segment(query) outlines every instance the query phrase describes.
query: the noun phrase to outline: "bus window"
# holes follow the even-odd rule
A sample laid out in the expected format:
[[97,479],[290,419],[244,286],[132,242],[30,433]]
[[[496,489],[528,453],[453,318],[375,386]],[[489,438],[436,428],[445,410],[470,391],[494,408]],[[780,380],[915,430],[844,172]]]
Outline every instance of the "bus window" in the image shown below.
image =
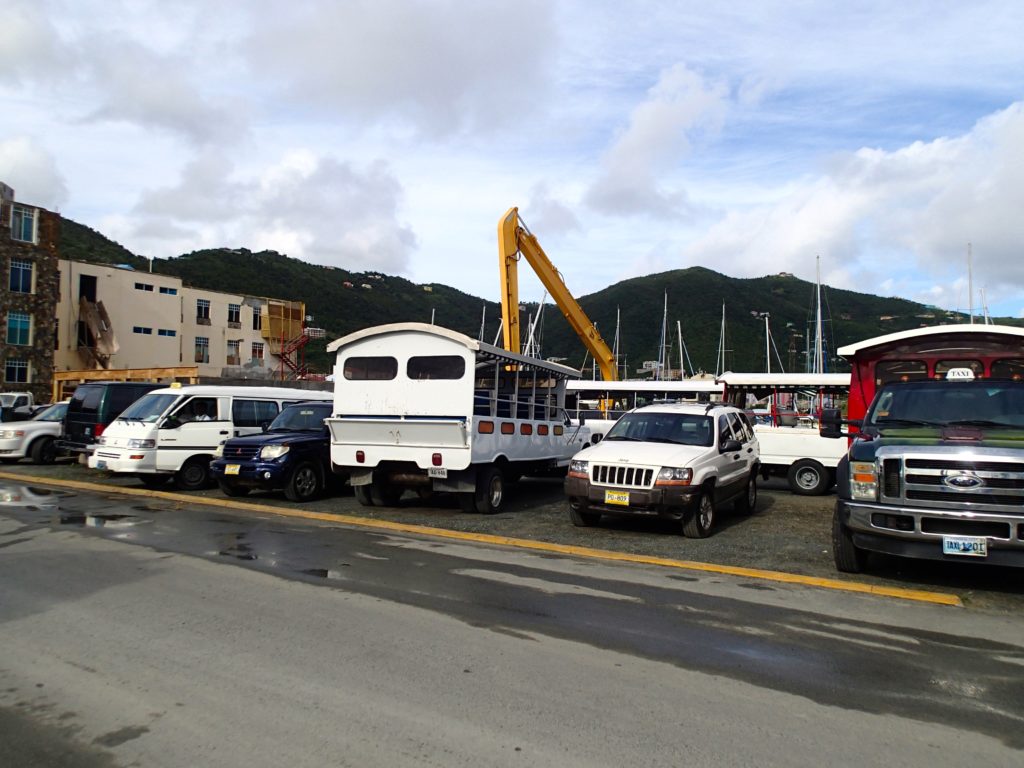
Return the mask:
[[967,368],[971,369],[976,377],[982,376],[984,372],[984,367],[982,362],[977,360],[943,360],[935,362],[935,378],[944,378],[950,369],[955,368]]
[[1002,359],[993,362],[991,366],[991,377],[1002,379],[1013,379],[1017,380],[1024,379],[1024,359]]
[[922,361],[897,361],[879,361],[875,367],[875,385],[879,386],[894,381],[902,381],[927,378],[927,364]]

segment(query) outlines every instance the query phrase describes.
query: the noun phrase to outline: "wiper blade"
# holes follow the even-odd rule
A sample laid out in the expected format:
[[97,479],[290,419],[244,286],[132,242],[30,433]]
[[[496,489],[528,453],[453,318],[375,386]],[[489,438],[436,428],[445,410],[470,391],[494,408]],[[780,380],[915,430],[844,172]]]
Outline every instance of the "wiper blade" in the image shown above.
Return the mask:
[[678,441],[673,440],[669,438],[659,437],[650,437],[645,440],[647,442],[678,444]]
[[965,420],[957,420],[948,422],[947,426],[966,426],[989,427],[999,427],[1014,428],[1015,425],[983,419],[969,419]]
[[888,418],[875,421],[874,426],[878,427],[893,426],[914,426],[937,427],[941,427],[946,425],[929,421],[915,419]]
[[604,439],[607,441],[641,441],[641,438],[622,436],[609,436]]

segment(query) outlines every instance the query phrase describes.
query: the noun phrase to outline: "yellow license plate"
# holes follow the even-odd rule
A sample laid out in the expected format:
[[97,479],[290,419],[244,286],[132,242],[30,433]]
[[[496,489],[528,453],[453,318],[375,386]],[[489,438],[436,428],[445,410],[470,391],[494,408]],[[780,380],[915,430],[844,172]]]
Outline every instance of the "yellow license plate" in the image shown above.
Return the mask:
[[240,470],[240,465],[234,464],[230,464],[225,466],[225,475],[238,475]]
[[623,505],[628,506],[629,504],[629,493],[627,492],[605,490],[605,504]]

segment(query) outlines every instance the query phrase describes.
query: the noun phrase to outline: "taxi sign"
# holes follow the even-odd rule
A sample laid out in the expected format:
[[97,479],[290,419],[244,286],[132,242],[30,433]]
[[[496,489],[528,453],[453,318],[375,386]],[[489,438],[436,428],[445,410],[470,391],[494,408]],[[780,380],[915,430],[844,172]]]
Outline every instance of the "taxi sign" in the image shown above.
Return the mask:
[[970,368],[966,367],[954,367],[949,370],[946,375],[946,380],[965,381],[971,381],[975,379],[974,371]]

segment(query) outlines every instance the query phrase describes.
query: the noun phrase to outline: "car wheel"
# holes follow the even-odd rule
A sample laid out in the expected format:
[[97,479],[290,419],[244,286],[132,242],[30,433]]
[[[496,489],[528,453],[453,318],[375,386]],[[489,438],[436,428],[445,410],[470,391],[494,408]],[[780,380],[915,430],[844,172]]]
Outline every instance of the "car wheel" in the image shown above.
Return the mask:
[[312,463],[304,462],[296,466],[284,488],[284,492],[287,499],[294,502],[305,502],[316,498],[322,490],[322,484],[318,470]]
[[45,436],[37,439],[32,445],[31,450],[31,457],[33,462],[37,464],[52,464],[56,461],[57,453],[56,444],[53,437]]
[[715,507],[713,497],[713,489],[705,488],[701,493],[696,509],[690,511],[683,517],[683,533],[686,537],[695,538],[705,538],[710,534],[715,522]]
[[241,486],[231,481],[219,480],[218,485],[221,491],[226,495],[230,497],[242,497],[248,495],[250,488],[243,486]]
[[833,555],[835,566],[840,572],[849,573],[859,573],[864,570],[867,562],[867,552],[854,544],[852,536],[840,519],[838,508],[833,513],[832,535]]
[[788,471],[787,478],[791,490],[798,495],[823,495],[831,485],[830,472],[818,462],[810,459],[801,459],[793,464]]
[[209,458],[193,458],[186,462],[175,474],[175,482],[179,489],[189,491],[201,490],[208,487],[210,481],[209,464]]
[[370,491],[370,485],[357,485],[353,487],[354,496],[361,506],[368,507],[373,507],[373,502]]
[[499,467],[491,466],[477,473],[475,497],[475,504],[478,512],[485,514],[496,514],[503,509],[505,482],[504,477]]
[[158,489],[164,487],[170,479],[170,475],[158,474],[144,474],[139,477],[140,480],[145,487],[151,489]]
[[601,513],[585,511],[581,506],[578,501],[570,500],[568,506],[570,519],[574,526],[579,527],[592,527],[598,525],[601,517]]
[[402,488],[392,486],[378,479],[375,479],[370,486],[370,495],[374,506],[389,507],[397,506],[403,492]]
[[757,492],[756,473],[751,473],[745,491],[744,495],[737,499],[734,506],[736,512],[740,514],[750,514],[755,510],[757,501]]

